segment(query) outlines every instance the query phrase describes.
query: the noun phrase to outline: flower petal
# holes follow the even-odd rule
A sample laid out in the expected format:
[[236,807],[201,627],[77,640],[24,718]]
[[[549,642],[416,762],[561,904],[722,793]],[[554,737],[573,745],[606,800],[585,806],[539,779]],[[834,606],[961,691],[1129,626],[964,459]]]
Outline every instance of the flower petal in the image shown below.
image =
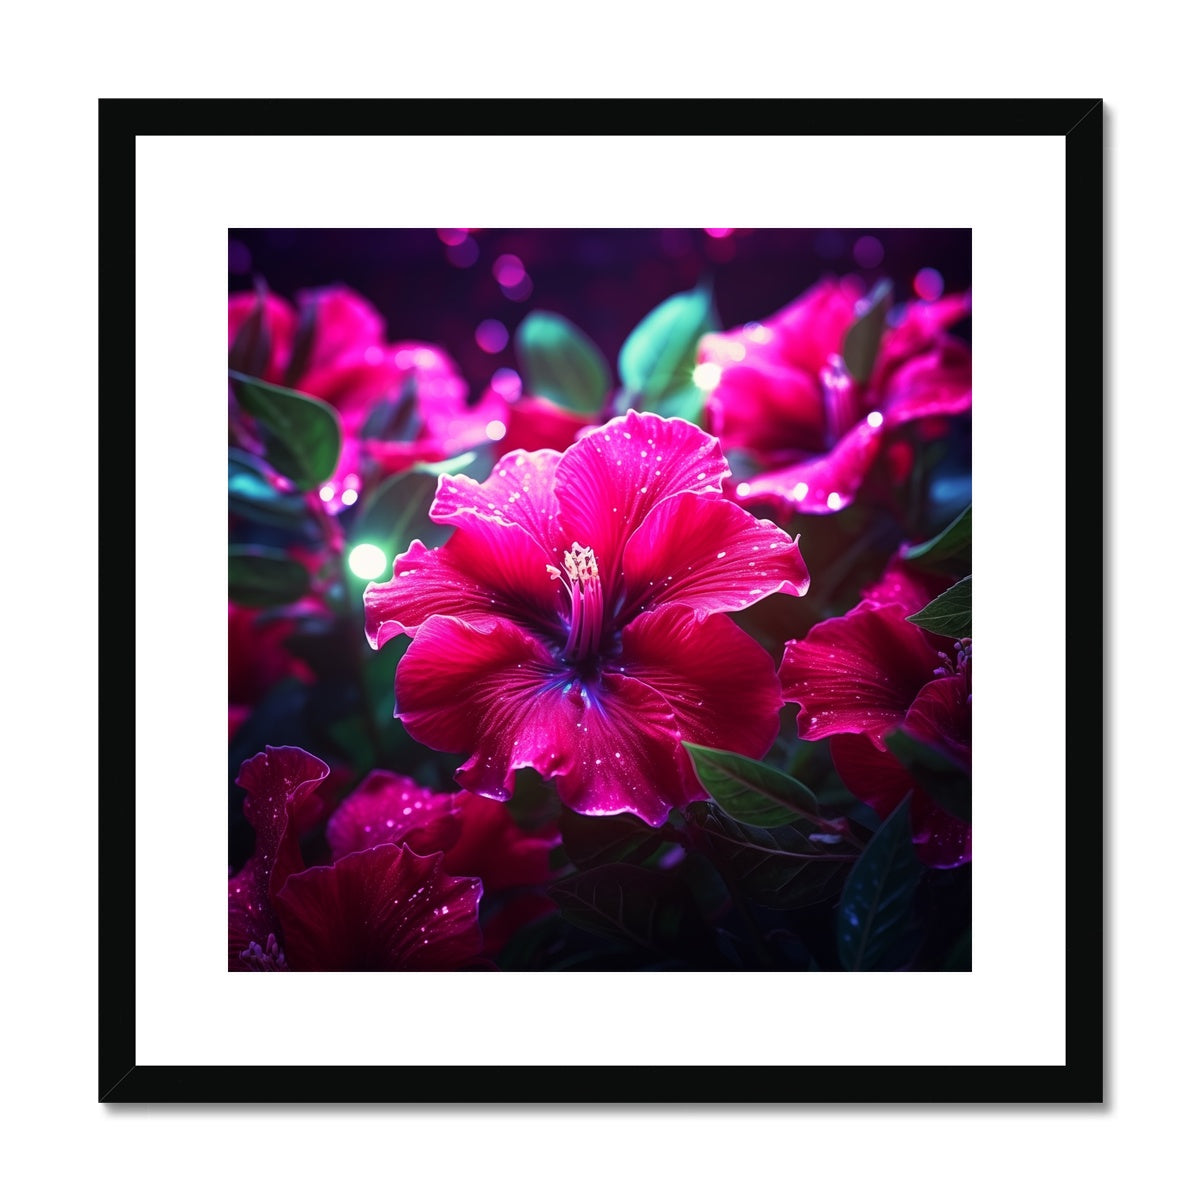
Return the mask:
[[322,803],[316,789],[329,774],[329,768],[322,760],[297,747],[267,747],[265,751],[244,762],[235,780],[236,785],[247,790],[243,812],[257,835],[253,857],[255,883],[267,889],[272,900],[289,874],[304,869],[297,834]]
[[624,620],[638,611],[659,604],[685,604],[699,615],[740,610],[777,591],[802,597],[808,589],[809,575],[796,542],[770,520],[757,520],[731,501],[686,492],[668,498],[655,507],[629,539],[624,556],[625,595],[620,614]]
[[377,649],[399,633],[414,634],[432,615],[459,616],[469,620],[488,619],[500,614],[553,631],[562,629],[564,622],[562,588],[547,571],[548,561],[526,532],[514,525],[481,521],[477,529],[456,531],[446,546],[430,550],[418,539],[394,561],[392,580],[368,584],[364,591],[365,628],[368,644]]
[[[622,662],[629,675],[654,688],[672,708],[677,727],[685,740],[758,758],[766,752],[779,732],[780,687],[772,656],[728,617],[717,613],[704,620],[680,604],[645,612],[629,625],[623,633]],[[689,765],[693,799],[704,795]]]
[[[261,377],[272,383],[281,383],[291,355],[296,326],[296,316],[290,304],[280,297],[268,292],[265,299],[264,311],[270,346],[269,360],[264,366]],[[228,346],[232,349],[239,333],[260,302],[260,298],[257,292],[231,294],[228,301]]]
[[950,587],[955,581],[954,577],[928,573],[908,565],[897,555],[889,561],[881,578],[862,591],[862,598],[853,611],[863,608],[873,608],[888,605],[899,605],[906,617],[918,612],[932,600]]
[[904,728],[918,738],[940,748],[954,761],[969,772],[971,764],[971,745],[972,737],[970,684],[968,675],[958,674],[932,680],[923,687],[910,708]]
[[877,454],[884,430],[884,424],[872,425],[870,419],[864,419],[847,432],[828,454],[806,458],[787,468],[761,474],[738,485],[736,495],[745,503],[766,499],[781,501],[796,512],[823,513],[837,511],[853,501]]
[[542,449],[565,450],[575,439],[578,433],[593,423],[593,419],[561,408],[549,401],[539,397],[522,397],[511,405],[506,416],[502,418],[506,424],[506,433],[501,445],[507,451],[522,449],[532,452]]
[[687,421],[631,411],[584,435],[563,453],[556,473],[555,490],[561,509],[561,521],[565,538],[591,548],[595,553],[606,595],[612,591],[620,571],[624,544],[658,502],[681,492],[721,492],[721,481],[730,473],[717,440]]
[[302,291],[297,294],[297,302],[302,312],[311,305],[315,312],[313,342],[309,363],[312,368],[322,367],[348,353],[381,343],[384,337],[384,323],[380,314],[366,299],[345,286],[335,285],[327,287]]
[[849,790],[884,817],[888,816],[908,794],[912,793],[911,814],[914,844],[921,861],[930,867],[949,868],[961,865],[971,859],[971,827],[946,812],[919,786],[900,762],[886,749],[876,747],[868,737],[842,734],[831,738],[832,755],[835,767]]
[[415,853],[425,855],[450,848],[458,839],[461,827],[454,795],[435,793],[407,778],[382,770],[375,770],[347,797],[329,819],[326,835],[334,859],[383,843],[407,844]]
[[286,959],[292,970],[352,971],[371,970],[445,970],[460,967],[482,948],[477,911],[483,888],[479,880],[449,876],[443,872],[441,853],[423,857],[408,848],[388,843],[351,854],[328,866],[314,867],[290,878],[275,902],[283,930]]
[[780,671],[784,699],[799,703],[798,732],[803,739],[815,740],[837,733],[866,733],[881,748],[884,733],[901,722],[921,688],[930,681],[942,660],[919,628],[906,620],[901,607],[891,605],[873,609],[865,608],[815,624],[803,640],[787,642]]
[[486,480],[481,483],[464,475],[441,477],[430,513],[432,520],[475,532],[482,526],[511,525],[523,530],[540,549],[545,563],[558,566],[570,543],[565,541],[558,521],[558,501],[554,493],[555,475],[561,456],[557,451],[543,450],[533,453],[514,451],[501,457]]
[[230,970],[249,969],[240,956],[254,943],[264,947],[269,936],[280,932],[273,908],[273,899],[289,875],[305,868],[299,846],[299,831],[322,805],[316,790],[330,772],[324,762],[296,747],[267,747],[265,751],[243,763],[235,782],[248,791],[243,810],[256,835],[254,854],[228,884],[228,953]]
[[887,423],[893,427],[929,416],[958,414],[969,410],[972,402],[972,375],[971,352],[967,347],[952,343],[902,363],[889,378],[883,402]]
[[401,662],[397,672],[397,712],[412,735],[436,750],[474,753],[455,775],[462,787],[491,799],[509,799],[516,769],[529,766],[548,778],[557,776],[562,803],[582,813],[633,812],[652,825],[664,823],[671,805],[684,802],[680,739],[669,705],[652,688],[618,673],[604,673],[584,684],[535,637],[506,620],[472,623],[448,616],[428,619]]
[[[712,428],[724,446],[753,451],[766,460],[795,457],[797,451],[819,452],[825,445],[825,409],[817,376],[783,363],[770,361],[758,355],[725,366],[706,403]],[[726,349],[716,340],[705,347],[708,337],[701,342],[700,362],[718,362]],[[709,335],[713,340],[723,335]]]

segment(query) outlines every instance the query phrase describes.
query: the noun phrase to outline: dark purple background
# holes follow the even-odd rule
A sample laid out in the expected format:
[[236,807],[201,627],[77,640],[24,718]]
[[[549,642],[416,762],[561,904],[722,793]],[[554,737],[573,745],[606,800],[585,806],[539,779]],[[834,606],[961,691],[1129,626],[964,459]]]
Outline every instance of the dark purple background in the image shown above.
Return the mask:
[[[594,339],[614,366],[619,348],[636,323],[661,300],[710,279],[723,328],[768,317],[824,275],[856,274],[867,284],[890,277],[898,302],[914,297],[914,278],[923,267],[940,271],[947,294],[970,287],[971,237],[970,229],[741,229],[719,239],[699,229],[599,229],[473,230],[469,236],[479,253],[470,266],[455,266],[450,257],[470,258],[470,248],[448,246],[433,229],[231,229],[228,283],[232,292],[249,289],[258,275],[273,292],[292,298],[298,289],[342,282],[363,294],[385,315],[389,341],[428,341],[444,347],[460,366],[476,398],[498,367],[515,367],[511,340],[501,352],[488,354],[476,343],[475,330],[486,318],[501,322],[510,334],[531,309],[547,309],[568,316]],[[514,301],[504,294],[492,271],[496,259],[506,253],[520,258],[533,285],[528,298]]]

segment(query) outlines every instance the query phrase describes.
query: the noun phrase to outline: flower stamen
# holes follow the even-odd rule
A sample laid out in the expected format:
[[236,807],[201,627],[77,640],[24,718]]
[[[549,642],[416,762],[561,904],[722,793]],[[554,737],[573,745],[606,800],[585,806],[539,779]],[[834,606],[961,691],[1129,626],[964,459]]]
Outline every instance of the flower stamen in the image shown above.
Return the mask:
[[576,541],[564,556],[562,569],[547,564],[547,571],[562,583],[568,594],[571,605],[565,654],[568,661],[581,661],[593,657],[599,650],[603,628],[604,602],[599,570],[594,551],[589,547],[583,547]]

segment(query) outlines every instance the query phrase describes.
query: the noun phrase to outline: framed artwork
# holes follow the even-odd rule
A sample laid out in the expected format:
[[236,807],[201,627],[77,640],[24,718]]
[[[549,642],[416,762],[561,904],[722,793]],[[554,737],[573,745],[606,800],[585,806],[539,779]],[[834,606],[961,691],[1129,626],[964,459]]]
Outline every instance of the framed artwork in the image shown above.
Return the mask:
[[[135,571],[104,591],[135,596],[134,617],[115,611],[101,659],[134,656],[135,721],[101,710],[102,763],[136,762],[131,794],[105,800],[100,845],[101,1101],[662,1102],[1099,1102],[1102,1097],[1101,763],[1081,750],[1101,735],[1101,101],[570,102],[573,137],[551,134],[544,102],[101,101],[102,452],[133,484],[100,496],[103,526],[133,537]],[[212,406],[218,372],[227,375],[227,420]]]

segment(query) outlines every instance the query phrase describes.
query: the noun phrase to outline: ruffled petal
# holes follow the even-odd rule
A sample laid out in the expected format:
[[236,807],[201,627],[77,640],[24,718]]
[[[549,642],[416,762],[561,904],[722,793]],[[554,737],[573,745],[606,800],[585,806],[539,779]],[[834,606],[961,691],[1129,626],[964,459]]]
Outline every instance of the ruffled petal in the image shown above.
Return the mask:
[[334,859],[383,843],[407,844],[415,853],[425,855],[452,847],[459,837],[461,825],[455,795],[435,793],[407,778],[382,770],[375,770],[347,797],[329,819],[326,835]]
[[299,832],[322,808],[317,789],[330,772],[321,760],[296,747],[267,747],[265,751],[243,763],[235,782],[247,790],[243,811],[256,833],[254,854],[228,884],[228,953],[230,970],[255,969],[241,958],[254,944],[264,948],[269,936],[280,933],[272,901],[287,878],[305,867],[299,849]]
[[503,455],[482,484],[464,475],[441,477],[430,513],[432,520],[472,532],[499,526],[515,526],[524,532],[540,550],[543,563],[558,565],[570,543],[565,541],[559,524],[558,501],[554,492],[555,475],[562,455],[556,451],[542,450],[532,453],[516,451]]
[[247,790],[243,812],[256,833],[255,850],[250,861],[253,865],[256,884],[265,889],[272,901],[289,874],[304,869],[298,839],[299,830],[309,824],[314,814],[320,811],[322,801],[317,794],[318,787],[329,774],[329,768],[322,760],[297,747],[268,747],[265,751],[244,762],[235,780],[236,785]]
[[[703,620],[681,605],[647,611],[626,627],[623,636],[622,668],[631,676],[655,689],[671,707],[678,729],[685,740],[758,758],[767,751],[777,735],[782,698],[773,660],[763,648],[728,617],[718,613]],[[689,767],[693,799],[704,794]]]
[[941,661],[920,628],[906,620],[903,611],[895,605],[860,610],[816,624],[803,640],[787,642],[780,671],[784,700],[799,703],[798,732],[803,739],[815,740],[837,733],[867,733],[878,746],[883,746],[883,734],[900,723],[922,687],[931,680]]
[[546,703],[545,697],[560,688],[569,675],[544,644],[527,631],[500,617],[469,622],[453,616],[437,615],[427,620],[399,664],[396,677],[397,715],[412,735],[435,750],[476,753],[457,774],[463,786],[492,799],[508,799],[516,766],[531,766],[548,775],[557,764],[558,752],[549,745],[542,746],[536,762],[509,763],[516,750],[512,740]]
[[862,420],[845,434],[828,454],[807,458],[787,468],[761,474],[738,484],[736,491],[737,498],[746,503],[764,499],[780,502],[796,512],[825,513],[839,510],[853,501],[878,452],[885,426],[878,417],[869,417]]
[[920,860],[930,867],[949,868],[961,865],[971,859],[971,827],[946,812],[919,786],[900,762],[887,749],[876,747],[868,737],[842,734],[830,739],[834,765],[849,790],[884,817],[888,816],[908,794],[912,793],[911,810],[914,843]]
[[397,712],[412,735],[436,750],[473,753],[455,775],[462,787],[493,800],[510,797],[516,769],[530,766],[546,778],[557,778],[563,804],[582,813],[633,812],[652,825],[663,824],[672,805],[684,802],[678,731],[669,705],[652,688],[618,673],[605,673],[584,684],[536,638],[504,619],[470,624],[457,618],[435,617],[425,623],[397,670]]
[[429,549],[419,540],[414,540],[408,551],[395,557],[392,580],[368,584],[364,591],[365,631],[371,648],[378,649],[399,633],[414,635],[425,620],[437,613],[467,617],[488,615],[494,608],[498,597],[496,592],[465,571],[446,547]]
[[483,947],[477,916],[482,887],[480,880],[447,875],[442,868],[442,854],[422,857],[408,848],[388,843],[351,854],[328,866],[311,868],[291,878],[276,900],[288,964],[293,971],[444,970],[461,967]]
[[365,630],[369,645],[377,649],[399,633],[414,635],[425,620],[434,615],[457,616],[470,620],[489,619],[501,614],[552,631],[562,629],[564,624],[562,589],[548,571],[545,555],[524,531],[513,525],[480,521],[478,529],[456,531],[446,546],[430,550],[418,539],[395,560],[392,580],[368,584],[364,591]]
[[658,604],[684,604],[701,616],[743,609],[775,591],[802,597],[807,590],[810,577],[796,542],[769,520],[758,520],[728,500],[685,492],[658,503],[630,538],[624,552],[624,595],[618,621]]
[[556,472],[555,485],[565,538],[594,550],[606,596],[611,592],[620,571],[625,543],[657,503],[681,492],[719,492],[729,470],[717,440],[687,421],[631,411],[584,435],[564,452]]

